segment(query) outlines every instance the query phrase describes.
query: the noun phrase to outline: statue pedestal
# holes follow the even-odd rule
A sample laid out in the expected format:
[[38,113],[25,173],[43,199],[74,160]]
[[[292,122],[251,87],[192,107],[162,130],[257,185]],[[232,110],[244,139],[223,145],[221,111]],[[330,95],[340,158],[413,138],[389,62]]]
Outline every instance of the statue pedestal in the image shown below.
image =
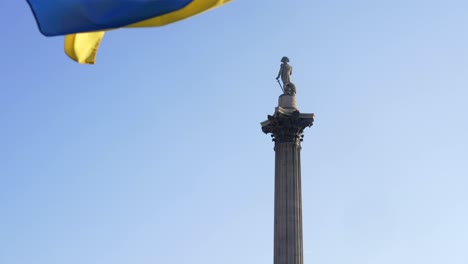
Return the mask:
[[299,110],[297,104],[296,98],[295,95],[290,95],[284,94],[279,96],[278,105],[279,107],[291,110],[293,109],[298,111]]

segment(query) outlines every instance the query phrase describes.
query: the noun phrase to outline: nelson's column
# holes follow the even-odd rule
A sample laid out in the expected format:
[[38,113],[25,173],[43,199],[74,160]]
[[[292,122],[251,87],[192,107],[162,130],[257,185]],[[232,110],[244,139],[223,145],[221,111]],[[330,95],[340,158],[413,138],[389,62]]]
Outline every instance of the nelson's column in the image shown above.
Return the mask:
[[289,60],[287,57],[283,57],[277,80],[281,77],[283,94],[279,96],[278,106],[272,116],[268,115],[268,119],[261,123],[263,133],[270,133],[275,145],[275,184],[274,219],[274,264],[303,264],[303,240],[302,217],[301,172],[301,162],[300,158],[301,144],[303,137],[303,132],[306,127],[312,126],[314,119],[314,114],[300,113],[296,100],[296,88],[290,79],[292,72],[292,66],[288,64]]

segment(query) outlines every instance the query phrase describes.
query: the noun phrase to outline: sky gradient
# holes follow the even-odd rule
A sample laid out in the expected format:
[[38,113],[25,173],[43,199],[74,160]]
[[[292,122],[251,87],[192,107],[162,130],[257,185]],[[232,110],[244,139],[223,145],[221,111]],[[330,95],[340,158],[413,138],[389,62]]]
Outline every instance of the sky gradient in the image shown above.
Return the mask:
[[46,38],[40,34],[26,1],[2,1],[0,5],[2,30],[0,77],[0,264],[70,264],[185,263],[196,264],[273,263],[273,217],[274,153],[270,136],[262,133],[259,123],[274,111],[280,91],[275,79],[282,56],[288,56],[294,68],[292,80],[296,85],[299,109],[317,114],[314,126],[306,130],[302,148],[303,210],[305,263],[338,264],[415,264],[468,264],[468,192],[468,103],[468,2],[451,0],[337,1],[254,1],[236,0],[227,5],[191,19],[161,28],[116,30],[105,35],[95,65],[80,65],[68,59],[63,52],[63,37]]

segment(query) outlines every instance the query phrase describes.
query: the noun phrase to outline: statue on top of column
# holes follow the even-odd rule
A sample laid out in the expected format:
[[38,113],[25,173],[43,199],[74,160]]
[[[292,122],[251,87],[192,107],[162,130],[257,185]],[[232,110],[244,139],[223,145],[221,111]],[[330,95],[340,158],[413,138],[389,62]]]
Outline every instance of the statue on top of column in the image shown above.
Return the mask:
[[280,65],[280,69],[278,75],[276,78],[279,84],[279,80],[280,76],[283,84],[284,85],[280,86],[283,90],[284,94],[295,95],[296,91],[295,85],[291,82],[292,69],[292,65],[288,64],[289,60],[289,58],[285,56],[281,60],[282,64]]

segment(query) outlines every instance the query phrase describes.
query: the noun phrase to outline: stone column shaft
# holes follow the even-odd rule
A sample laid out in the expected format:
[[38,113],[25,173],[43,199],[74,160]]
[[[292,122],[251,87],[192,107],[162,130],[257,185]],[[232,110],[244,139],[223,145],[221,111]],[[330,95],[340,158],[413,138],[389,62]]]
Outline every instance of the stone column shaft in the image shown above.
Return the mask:
[[300,164],[300,145],[295,143],[275,143],[275,191],[274,236],[274,264],[303,264],[303,242],[302,219],[301,177]]
[[302,212],[301,175],[301,163],[300,158],[301,144],[303,137],[303,132],[306,127],[312,126],[314,119],[314,114],[301,114],[297,108],[296,100],[294,95],[281,95],[279,99],[279,103],[273,116],[268,116],[267,120],[261,123],[263,132],[271,135],[275,144],[275,196],[274,219],[274,264],[303,264],[303,235]]

